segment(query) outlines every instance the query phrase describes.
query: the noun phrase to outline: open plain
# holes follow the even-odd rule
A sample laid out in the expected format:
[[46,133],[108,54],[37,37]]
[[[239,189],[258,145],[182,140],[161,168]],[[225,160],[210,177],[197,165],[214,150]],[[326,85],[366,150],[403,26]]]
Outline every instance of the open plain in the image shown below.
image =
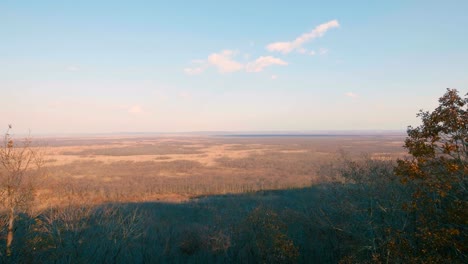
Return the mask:
[[355,158],[367,156],[372,159],[393,160],[404,155],[403,142],[405,136],[396,134],[383,135],[275,135],[231,136],[120,136],[44,138],[40,140],[47,166],[47,176],[39,186],[36,209],[77,203],[98,204],[112,202],[144,202],[149,201],[182,202],[196,197],[222,194],[251,192],[265,190],[298,188],[326,182],[330,176],[323,172],[330,164],[344,156]]

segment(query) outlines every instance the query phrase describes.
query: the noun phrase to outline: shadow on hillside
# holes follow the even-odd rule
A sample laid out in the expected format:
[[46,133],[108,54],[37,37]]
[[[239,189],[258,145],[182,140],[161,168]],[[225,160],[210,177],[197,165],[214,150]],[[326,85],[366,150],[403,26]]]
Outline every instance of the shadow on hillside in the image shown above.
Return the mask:
[[[368,201],[354,201],[352,210],[348,210],[349,196],[343,195],[356,188],[351,185],[323,184],[307,188],[285,190],[263,191],[243,194],[219,195],[201,197],[182,203],[149,202],[141,203],[107,204],[96,207],[73,207],[49,210],[32,219],[21,215],[14,246],[15,256],[9,257],[17,262],[90,263],[254,263],[262,262],[273,263],[336,263],[359,245],[368,226],[359,226],[361,214]],[[348,223],[356,221],[351,229]]]

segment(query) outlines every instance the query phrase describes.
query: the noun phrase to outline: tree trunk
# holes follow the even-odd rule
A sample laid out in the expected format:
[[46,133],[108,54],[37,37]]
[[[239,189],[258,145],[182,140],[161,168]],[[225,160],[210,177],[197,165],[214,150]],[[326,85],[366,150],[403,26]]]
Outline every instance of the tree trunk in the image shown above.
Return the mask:
[[14,210],[12,207],[10,210],[8,222],[8,229],[6,245],[6,254],[7,256],[11,256],[12,252],[11,245],[12,247],[12,243],[14,236],[14,223],[15,217]]

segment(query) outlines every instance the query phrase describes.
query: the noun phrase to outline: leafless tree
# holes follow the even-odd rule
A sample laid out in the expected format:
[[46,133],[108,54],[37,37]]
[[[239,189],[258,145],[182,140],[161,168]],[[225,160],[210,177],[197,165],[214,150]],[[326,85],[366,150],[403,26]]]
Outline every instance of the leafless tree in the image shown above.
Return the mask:
[[38,176],[43,175],[44,162],[43,157],[40,151],[32,146],[32,141],[29,136],[21,140],[15,140],[11,133],[12,126],[10,124],[4,135],[0,147],[0,199],[1,211],[6,217],[7,232],[6,241],[6,255],[11,257],[12,251],[12,244],[14,236],[15,225],[15,221],[19,213],[25,210],[30,205],[34,198],[34,187],[37,182]]

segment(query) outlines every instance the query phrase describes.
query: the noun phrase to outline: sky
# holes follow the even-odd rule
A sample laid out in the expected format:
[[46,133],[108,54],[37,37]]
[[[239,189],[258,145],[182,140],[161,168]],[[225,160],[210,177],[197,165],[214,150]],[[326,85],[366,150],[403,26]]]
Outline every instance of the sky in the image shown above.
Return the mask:
[[432,110],[448,87],[458,89],[463,96],[468,90],[468,1],[397,1],[273,1],[177,1],[105,1],[88,0],[72,1],[31,1],[0,0],[0,127],[12,124],[18,133],[30,130],[32,134],[51,133],[178,132],[203,131],[302,131],[325,130],[404,130],[409,125],[418,125],[416,114],[420,109]]

